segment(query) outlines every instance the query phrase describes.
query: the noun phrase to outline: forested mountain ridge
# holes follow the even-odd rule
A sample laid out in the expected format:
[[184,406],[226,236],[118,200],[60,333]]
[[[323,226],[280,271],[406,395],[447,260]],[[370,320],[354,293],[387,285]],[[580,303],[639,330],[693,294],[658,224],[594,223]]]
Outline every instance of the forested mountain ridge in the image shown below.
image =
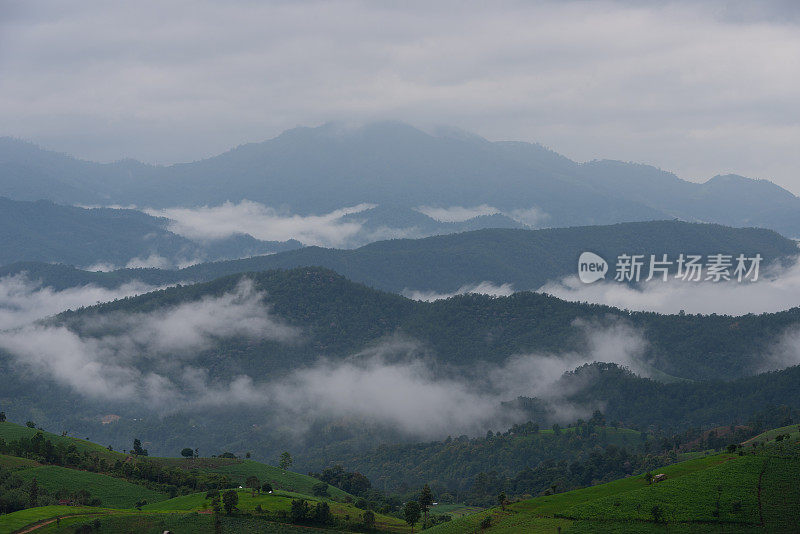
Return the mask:
[[[277,318],[306,332],[308,342],[294,347],[280,347],[281,354],[293,353],[303,361],[324,354],[344,356],[398,333],[418,340],[435,353],[437,360],[465,368],[479,361],[502,361],[514,354],[544,352],[558,354],[585,349],[581,322],[596,322],[601,325],[620,321],[642,332],[649,346],[643,356],[653,367],[676,377],[697,379],[734,378],[755,373],[770,347],[786,329],[800,322],[800,307],[776,313],[741,316],[685,314],[665,315],[649,312],[630,312],[607,306],[565,301],[546,294],[522,292],[506,297],[469,294],[432,302],[421,302],[369,288],[324,268],[306,267],[227,276],[210,282],[169,288],[61,314],[54,321],[79,329],[86,318],[123,313],[148,313],[210,296],[220,296],[234,290],[242,279],[252,280]],[[226,344],[242,344],[238,366],[249,372],[248,359],[260,353],[261,365],[268,364],[266,345],[230,339]]]
[[196,242],[168,231],[168,219],[151,216],[133,209],[84,208],[54,204],[48,201],[22,202],[0,197],[0,266],[15,262],[33,262],[61,263],[85,268],[100,264],[108,268],[153,264],[168,267],[199,261],[228,258],[235,258],[276,252],[301,247],[297,241],[284,243],[260,241],[248,235],[238,235],[214,242]]
[[673,259],[679,254],[761,254],[764,259],[763,269],[777,259],[789,259],[799,252],[796,243],[770,230],[670,221],[654,221],[594,227],[581,227],[538,230],[504,229],[487,229],[420,239],[399,239],[376,242],[354,250],[329,249],[310,247],[246,259],[199,264],[178,270],[130,269],[107,273],[92,273],[61,266],[30,263],[12,264],[0,268],[0,277],[26,272],[31,279],[56,289],[88,284],[111,288],[132,280],[158,285],[182,282],[201,282],[236,273],[313,266],[328,267],[352,280],[381,290],[399,292],[409,289],[444,293],[453,292],[464,286],[488,281],[498,284],[511,284],[516,290],[536,290],[549,281],[576,274],[578,256],[585,251],[592,251],[606,258],[613,270],[613,260],[620,254],[668,254]]
[[[47,199],[81,205],[135,205],[147,207],[200,206],[247,199],[275,207],[286,206],[295,212],[319,214],[362,203],[397,206],[409,210],[435,202],[438,207],[487,205],[523,221],[524,213],[535,214],[534,225],[551,227],[663,219],[677,217],[686,220],[772,228],[791,236],[800,235],[800,199],[771,182],[730,175],[699,183],[685,181],[668,172],[646,165],[604,160],[578,164],[539,145],[517,142],[490,142],[477,136],[448,133],[429,134],[402,123],[373,123],[354,129],[331,123],[315,128],[294,128],[268,141],[243,145],[203,161],[165,166],[151,166],[128,160],[109,164],[99,164],[78,160],[8,138],[0,139],[0,195],[22,200]],[[369,226],[378,227],[390,220],[376,214]]]

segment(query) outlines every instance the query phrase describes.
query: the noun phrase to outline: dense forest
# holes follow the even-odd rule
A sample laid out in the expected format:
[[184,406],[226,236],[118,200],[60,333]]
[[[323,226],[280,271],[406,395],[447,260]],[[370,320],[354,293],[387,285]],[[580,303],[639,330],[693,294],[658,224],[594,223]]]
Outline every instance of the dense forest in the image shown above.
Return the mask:
[[229,274],[322,265],[356,282],[386,291],[401,292],[407,289],[452,292],[465,285],[488,281],[498,284],[511,283],[516,290],[536,290],[547,282],[575,274],[578,256],[586,250],[600,254],[610,262],[620,254],[708,254],[718,253],[737,254],[761,253],[766,265],[778,259],[792,257],[798,253],[795,243],[770,230],[670,221],[654,221],[600,226],[529,230],[493,228],[420,239],[397,239],[373,243],[354,250],[342,250],[310,247],[251,258],[194,265],[177,271],[154,269],[124,269],[113,272],[86,272],[68,266],[26,262],[0,267],[0,277],[25,272],[31,278],[56,289],[88,284],[112,288],[132,279],[155,285],[209,281]]

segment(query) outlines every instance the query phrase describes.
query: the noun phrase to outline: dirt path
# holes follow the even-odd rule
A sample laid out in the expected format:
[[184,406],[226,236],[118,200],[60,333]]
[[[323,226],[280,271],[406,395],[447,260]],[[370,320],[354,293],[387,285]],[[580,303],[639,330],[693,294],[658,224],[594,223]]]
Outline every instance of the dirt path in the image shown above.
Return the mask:
[[48,525],[61,519],[64,519],[79,516],[93,517],[103,515],[105,514],[89,513],[85,514],[77,513],[76,514],[72,514],[61,516],[54,518],[41,521],[25,527],[21,530],[14,531],[14,534],[26,534]]
[[26,534],[57,521],[57,520],[61,518],[55,518],[46,520],[36,523],[31,526],[27,527],[23,530],[18,530],[13,534]]

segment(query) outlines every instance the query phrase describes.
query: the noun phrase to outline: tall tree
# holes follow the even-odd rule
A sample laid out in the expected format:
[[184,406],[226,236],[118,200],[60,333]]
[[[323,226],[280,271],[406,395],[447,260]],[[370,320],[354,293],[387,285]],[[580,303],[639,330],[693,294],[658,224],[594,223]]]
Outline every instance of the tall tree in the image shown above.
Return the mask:
[[261,485],[259,480],[256,476],[252,475],[247,478],[245,484],[247,488],[251,489],[253,497],[255,495],[256,491],[260,490]]
[[427,524],[428,514],[428,508],[433,504],[433,498],[431,490],[428,484],[425,484],[422,489],[418,498],[418,501],[424,517],[423,526],[424,528]]
[[418,522],[421,516],[421,511],[419,503],[413,500],[407,502],[404,507],[403,511],[403,515],[406,522],[410,525],[413,533],[415,524]]
[[288,451],[284,451],[280,457],[279,465],[281,469],[286,470],[293,464],[293,460],[291,455]]
[[238,502],[238,493],[234,490],[229,490],[224,493],[222,498],[223,504],[227,514],[231,514],[233,509],[237,506]]

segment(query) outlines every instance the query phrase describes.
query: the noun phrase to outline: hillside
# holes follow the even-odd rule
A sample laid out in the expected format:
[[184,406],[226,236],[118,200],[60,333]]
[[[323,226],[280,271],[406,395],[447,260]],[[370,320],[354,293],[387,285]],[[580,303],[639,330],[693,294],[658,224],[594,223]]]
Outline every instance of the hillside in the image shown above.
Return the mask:
[[490,229],[419,239],[401,239],[376,242],[354,250],[341,250],[310,247],[247,259],[199,264],[179,270],[129,269],[106,273],[85,272],[64,266],[23,263],[0,268],[0,277],[26,272],[30,278],[57,289],[89,284],[105,287],[115,287],[132,280],[158,285],[182,282],[201,282],[236,273],[319,265],[331,269],[354,281],[379,289],[398,293],[407,290],[447,293],[485,281],[499,285],[509,283],[517,290],[536,290],[547,282],[576,274],[578,256],[585,251],[594,251],[613,263],[617,256],[624,253],[677,255],[694,253],[761,254],[766,265],[780,258],[794,257],[798,252],[797,244],[771,231],[751,228],[738,229],[708,224],[693,224],[674,221],[652,222],[539,230]]
[[[217,531],[216,522],[225,521],[226,531],[267,532],[295,532],[293,524],[326,528],[337,531],[360,528],[365,510],[354,505],[354,496],[311,477],[251,461],[232,458],[161,458],[113,453],[97,445],[65,436],[59,436],[6,422],[0,424],[0,533],[12,532],[38,522],[47,523],[47,532],[74,532],[76,525],[87,524],[94,530],[116,532],[169,526],[181,532]],[[401,519],[386,514],[376,513],[370,523],[378,532],[407,532],[407,527]],[[226,509],[230,494],[234,495],[238,503]],[[227,515],[215,520],[210,514],[220,514],[223,507]],[[257,488],[249,485],[254,476],[258,482]],[[240,489],[244,484],[252,489]]]
[[[0,194],[19,200],[47,199],[84,205],[199,206],[246,199],[274,207],[286,206],[299,213],[324,213],[365,202],[409,209],[430,204],[434,198],[438,207],[488,205],[507,214],[536,213],[536,224],[552,227],[672,218],[771,228],[792,236],[800,235],[800,199],[767,181],[733,176],[716,177],[704,183],[692,183],[650,166],[616,161],[576,163],[539,145],[517,142],[490,142],[477,136],[449,133],[430,134],[401,123],[373,123],[356,129],[330,124],[315,128],[294,128],[268,141],[243,145],[206,160],[163,167],[146,165],[129,160],[105,165],[82,161],[6,137],[0,143]],[[372,227],[389,226],[392,217],[376,217],[368,225]]]
[[[150,313],[207,297],[218,297],[235,290],[242,277],[253,282],[255,289],[262,291],[276,318],[304,331],[307,341],[299,344],[279,344],[271,340],[259,342],[235,338],[225,340],[226,350],[235,348],[227,365],[257,378],[254,362],[256,357],[263,372],[278,372],[289,354],[298,362],[312,362],[320,353],[341,356],[357,352],[389,336],[401,333],[420,342],[434,352],[438,361],[461,367],[480,361],[501,362],[515,354],[550,352],[555,354],[586,350],[586,341],[581,321],[596,321],[600,326],[619,320],[642,332],[647,342],[643,357],[652,367],[674,377],[696,379],[735,378],[756,374],[770,343],[800,319],[800,309],[795,308],[784,312],[738,317],[719,315],[663,315],[647,312],[629,312],[606,306],[564,301],[544,294],[522,292],[506,297],[466,295],[430,303],[414,301],[354,283],[326,268],[300,268],[229,276],[205,283],[171,288],[62,314],[55,321],[80,331],[85,319],[116,313]],[[197,356],[199,364],[208,363],[219,354],[221,345]],[[216,361],[218,376],[225,376],[225,362]]]
[[800,449],[796,440],[773,442],[761,447],[743,447],[738,454],[719,454],[679,463],[654,470],[653,474],[665,474],[667,479],[649,484],[643,474],[588,488],[525,500],[462,518],[428,530],[433,534],[453,534],[472,531],[479,528],[486,532],[552,532],[557,529],[564,533],[597,532],[708,532],[745,533],[756,532],[793,533],[800,519],[800,494],[794,480],[800,473]]
[[86,268],[98,264],[109,268],[155,264],[167,267],[191,262],[240,257],[271,253],[299,247],[297,242],[280,243],[259,241],[245,234],[209,243],[194,242],[167,230],[168,220],[151,216],[133,209],[84,208],[60,205],[45,201],[22,202],[0,197],[0,266],[15,262],[29,262],[62,263]]

